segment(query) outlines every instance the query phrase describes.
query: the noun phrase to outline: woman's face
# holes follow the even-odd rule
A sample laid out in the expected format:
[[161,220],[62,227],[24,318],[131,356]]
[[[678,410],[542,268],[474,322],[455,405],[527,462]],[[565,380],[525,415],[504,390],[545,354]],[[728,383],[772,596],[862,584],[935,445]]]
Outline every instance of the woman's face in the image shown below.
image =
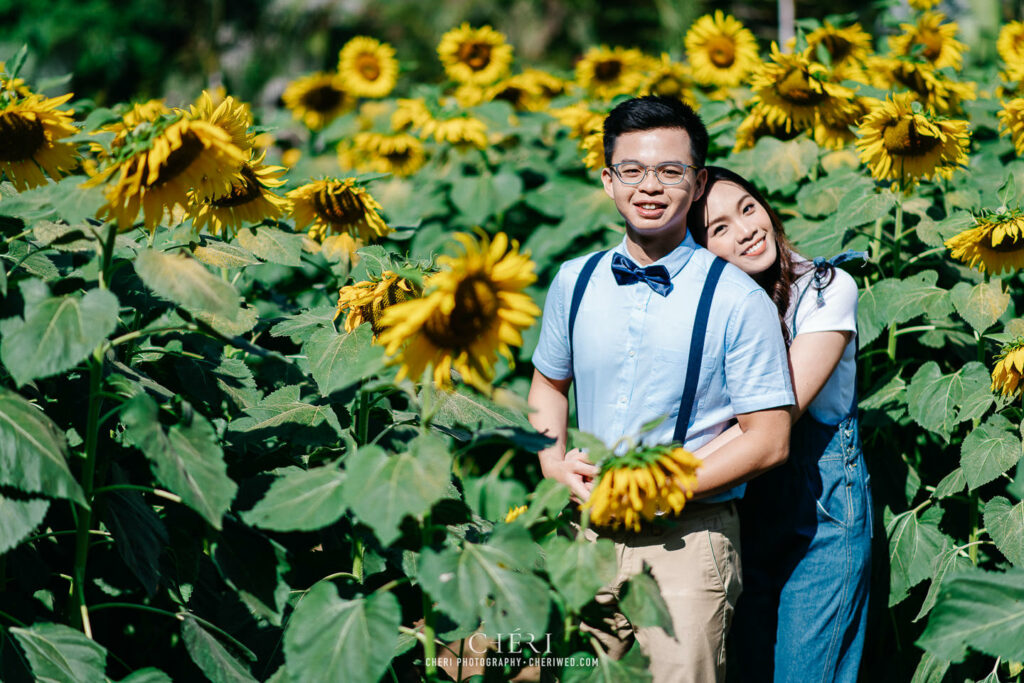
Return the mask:
[[714,254],[737,266],[749,275],[756,276],[772,266],[777,256],[776,236],[766,208],[740,186],[728,181],[718,181],[709,189],[706,202],[707,236],[706,247]]

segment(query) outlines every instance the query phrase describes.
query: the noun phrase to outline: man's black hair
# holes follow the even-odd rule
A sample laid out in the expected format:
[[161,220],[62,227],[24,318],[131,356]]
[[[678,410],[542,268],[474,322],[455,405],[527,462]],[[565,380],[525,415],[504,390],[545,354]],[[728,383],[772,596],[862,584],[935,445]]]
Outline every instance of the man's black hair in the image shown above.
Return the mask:
[[675,97],[647,95],[630,99],[620,103],[609,113],[604,122],[603,141],[606,167],[611,165],[616,141],[621,134],[658,128],[681,128],[686,131],[690,139],[694,164],[699,168],[705,164],[708,146],[708,134],[704,123],[691,107]]

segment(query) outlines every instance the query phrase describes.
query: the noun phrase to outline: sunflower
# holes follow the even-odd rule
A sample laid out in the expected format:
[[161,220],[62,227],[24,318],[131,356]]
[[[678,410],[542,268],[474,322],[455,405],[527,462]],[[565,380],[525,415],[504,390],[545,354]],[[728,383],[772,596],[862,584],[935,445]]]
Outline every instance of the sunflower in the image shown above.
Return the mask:
[[587,136],[580,141],[579,145],[580,149],[584,154],[583,162],[586,167],[591,170],[601,170],[605,165],[605,155],[603,135],[603,125],[601,129]]
[[635,93],[642,85],[645,79],[643,69],[648,59],[638,50],[619,47],[612,48],[602,46],[590,48],[575,66],[575,78],[577,85],[584,89],[593,97],[603,100],[610,100],[618,95]]
[[997,50],[1001,59],[1008,65],[1021,65],[1024,61],[1024,23],[1017,21],[1006,23],[1001,29],[997,41]]
[[822,26],[806,35],[809,57],[816,58],[819,46],[829,54],[830,67],[836,80],[840,81],[859,73],[860,67],[871,52],[871,36],[862,29],[859,22],[839,29],[826,20]]
[[849,102],[849,106],[843,111],[841,115],[829,121],[819,120],[813,127],[812,136],[816,143],[825,148],[833,150],[841,150],[857,139],[855,128],[859,125],[863,118],[878,101],[871,98],[855,97]]
[[738,86],[748,74],[754,70],[759,62],[757,43],[752,33],[732,16],[717,9],[713,15],[704,15],[693,24],[685,36],[685,46],[695,81],[702,86],[720,88]]
[[425,139],[432,137],[437,143],[448,143],[459,149],[477,148],[484,149],[488,146],[486,125],[480,120],[474,117],[468,115],[442,119],[432,119],[424,124],[419,135]]
[[374,336],[379,336],[385,328],[381,322],[383,311],[394,305],[417,298],[420,294],[420,289],[415,283],[386,269],[378,279],[367,280],[340,288],[335,320],[347,309],[348,313],[345,322],[345,332],[351,332],[365,322],[370,322]]
[[528,510],[527,505],[521,505],[519,506],[511,506],[508,511],[504,519],[504,523],[511,523]]
[[454,94],[454,100],[459,107],[465,109],[473,107],[483,103],[487,97],[487,91],[484,87],[474,84],[462,84],[457,87]]
[[547,112],[563,125],[567,127],[569,136],[573,138],[584,138],[593,133],[603,129],[603,122],[606,115],[592,110],[584,103],[577,103],[566,107],[547,111]]
[[113,156],[108,159],[107,166],[88,182],[93,185],[108,184],[106,192],[107,204],[100,209],[100,215],[116,220],[122,230],[131,228],[141,208],[144,213],[145,227],[152,232],[165,215],[174,215],[176,209],[187,210],[190,190],[201,198],[229,195],[240,176],[239,170],[246,158],[242,150],[236,147],[225,130],[204,121],[192,121],[179,114],[165,117],[154,122],[139,124],[127,134]]
[[1016,98],[1003,103],[1003,107],[998,115],[1000,123],[999,128],[1002,135],[1011,135],[1017,156],[1024,156],[1024,98]]
[[189,212],[193,219],[193,225],[197,231],[206,228],[213,234],[223,234],[229,229],[233,235],[246,224],[255,224],[267,219],[276,219],[287,213],[289,206],[288,200],[274,193],[270,188],[280,187],[285,182],[278,177],[286,171],[284,167],[263,165],[264,154],[241,165],[239,179],[233,183],[230,192],[203,199],[194,191],[189,194],[190,201]]
[[353,141],[355,149],[363,160],[355,165],[361,170],[384,173],[391,173],[398,176],[408,176],[419,170],[424,164],[426,160],[422,144],[419,139],[407,133],[399,133],[388,135],[370,132],[356,134]]
[[905,59],[879,58],[869,61],[869,68],[876,70],[876,86],[885,89],[901,86],[912,92],[916,100],[933,112],[943,115],[953,115],[961,113],[963,101],[977,99],[975,83],[952,81],[945,78],[931,66],[925,63],[918,63]]
[[310,130],[319,130],[339,115],[351,109],[354,104],[353,96],[344,88],[343,79],[337,74],[319,72],[301,78],[289,84],[282,96],[283,101],[296,120],[301,120]]
[[542,98],[547,101],[566,92],[568,88],[568,82],[546,71],[534,68],[527,68],[522,72],[522,76],[532,81],[540,89]]
[[945,15],[940,12],[928,12],[921,14],[915,25],[901,24],[904,34],[890,37],[888,46],[895,56],[910,56],[919,52],[920,56],[936,69],[951,67],[959,71],[962,66],[962,54],[968,47],[955,39],[959,28],[956,22],[944,23]]
[[684,64],[672,61],[668,55],[663,53],[660,60],[653,61],[645,82],[639,91],[641,95],[652,95],[674,97],[688,103],[692,108],[697,108],[697,102],[692,91],[693,81],[689,68]]
[[999,390],[1003,396],[1011,396],[1024,386],[1021,381],[1024,374],[1024,337],[1019,337],[1012,342],[1003,346],[993,368],[991,390],[994,391]]
[[736,141],[733,149],[737,152],[746,149],[753,148],[762,137],[772,137],[782,140],[791,140],[803,132],[792,127],[788,132],[784,126],[774,124],[769,122],[767,117],[768,109],[762,104],[756,102],[746,117],[736,129]]
[[672,445],[661,445],[641,448],[621,456],[613,456],[602,464],[598,481],[589,499],[582,507],[590,510],[590,519],[595,525],[616,528],[622,526],[640,532],[642,520],[653,521],[656,517],[670,512],[677,515],[683,510],[697,483],[696,471],[702,462],[684,448]]
[[339,52],[338,71],[341,76],[344,89],[355,97],[380,98],[388,96],[395,87],[399,70],[394,48],[371,37],[357,36],[348,41]]
[[451,370],[456,370],[467,383],[485,392],[494,375],[494,365],[499,354],[512,361],[510,346],[523,344],[521,333],[533,324],[541,312],[529,295],[522,291],[536,280],[535,267],[528,254],[519,253],[517,241],[510,242],[504,233],[498,233],[490,243],[485,235],[476,240],[465,232],[453,236],[462,246],[463,254],[457,257],[442,256],[438,260],[444,270],[426,278],[423,297],[390,307],[384,313],[382,324],[387,328],[378,339],[400,367],[397,380],[407,377],[418,380],[431,365],[435,384],[443,388],[452,388]]
[[370,241],[385,236],[391,231],[378,213],[381,207],[365,188],[357,187],[355,178],[347,178],[342,181],[330,179],[314,181],[289,192],[287,196],[293,203],[292,212],[296,229],[300,230],[312,224],[308,234],[313,239],[321,243],[330,235],[346,233],[359,240]]
[[937,175],[949,179],[957,168],[966,165],[969,140],[968,122],[961,120],[945,120],[926,113],[915,112],[909,94],[905,93],[889,97],[871,110],[859,127],[860,139],[856,144],[862,162],[869,166],[873,177],[879,180],[892,180],[894,185],[908,192],[920,178],[930,178]]
[[757,102],[762,103],[767,123],[787,131],[810,129],[817,122],[829,123],[847,118],[854,92],[838,84],[829,82],[827,69],[819,63],[810,61],[808,51],[784,55],[773,42],[770,61],[765,62],[752,78],[751,86]]
[[391,127],[396,132],[403,132],[420,129],[433,118],[423,99],[398,99],[396,108],[391,117]]
[[923,11],[930,10],[941,2],[941,0],[908,0],[910,7],[916,10]]
[[492,84],[504,76],[512,62],[513,50],[506,40],[504,35],[489,26],[473,28],[466,22],[459,27],[451,30],[443,35],[437,49],[438,54],[447,74],[453,81],[484,86]]
[[253,124],[253,117],[248,105],[229,96],[223,96],[219,98],[217,103],[208,91],[204,90],[195,104],[190,107],[190,114],[189,118],[206,122],[219,127],[229,134],[232,144],[245,152],[254,146],[253,136],[248,134],[248,130]]
[[0,95],[6,94],[10,96],[28,97],[33,94],[25,83],[24,79],[18,78],[12,78],[6,74],[6,62],[0,59]]
[[534,76],[524,73],[502,80],[490,87],[484,94],[484,99],[489,101],[496,100],[505,101],[512,105],[517,111],[543,111],[549,101],[539,80]]
[[947,240],[944,245],[951,250],[950,256],[982,272],[988,271],[995,275],[1024,268],[1024,212],[1018,209],[1001,212],[985,212],[975,217],[976,227],[964,231]]
[[0,172],[20,191],[47,184],[43,170],[54,180],[58,180],[78,164],[79,159],[75,145],[58,141],[79,132],[72,122],[72,112],[56,108],[72,98],[71,93],[55,98],[46,98],[40,95],[30,95],[24,98],[14,97],[0,110]]

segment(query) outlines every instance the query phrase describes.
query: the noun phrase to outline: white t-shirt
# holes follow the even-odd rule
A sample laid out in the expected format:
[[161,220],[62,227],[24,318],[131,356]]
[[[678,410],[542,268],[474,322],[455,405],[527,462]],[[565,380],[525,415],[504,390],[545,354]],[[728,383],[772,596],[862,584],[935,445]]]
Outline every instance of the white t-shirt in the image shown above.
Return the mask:
[[821,290],[822,300],[819,306],[818,292],[813,285],[814,270],[809,261],[794,253],[793,258],[797,273],[804,268],[811,268],[794,282],[786,322],[792,339],[801,334],[826,331],[852,331],[853,335],[847,344],[838,365],[818,395],[807,408],[813,418],[825,424],[834,425],[842,421],[849,413],[854,400],[856,388],[856,327],[858,292],[853,276],[836,267],[833,281]]

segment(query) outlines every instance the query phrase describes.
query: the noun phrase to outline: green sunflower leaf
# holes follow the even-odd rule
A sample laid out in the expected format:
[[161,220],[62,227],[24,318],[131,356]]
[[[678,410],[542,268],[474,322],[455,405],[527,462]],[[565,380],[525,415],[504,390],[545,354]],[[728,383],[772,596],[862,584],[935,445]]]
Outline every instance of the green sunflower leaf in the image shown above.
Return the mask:
[[135,269],[141,279],[153,292],[195,314],[206,313],[232,320],[243,318],[239,295],[231,285],[212,273],[195,259],[182,253],[173,254],[145,248],[135,258]]
[[[565,601],[570,610],[577,611],[595,597],[598,590],[614,581],[617,573],[617,558],[614,543],[608,539],[599,539],[595,542],[581,539],[571,540],[562,536],[552,535],[543,546],[547,568],[552,584]],[[587,571],[580,571],[585,566]]]
[[632,647],[621,660],[616,660],[603,653],[579,652],[573,654],[563,670],[561,680],[565,683],[618,683],[622,681],[633,683],[648,683],[653,680],[648,668],[649,660],[638,647]]
[[383,347],[374,343],[371,326],[364,323],[350,333],[338,333],[331,327],[325,327],[317,330],[302,347],[309,361],[310,371],[322,395],[326,396],[371,376],[378,374],[384,369],[386,358]]
[[402,617],[398,601],[391,592],[379,592],[352,600],[341,600],[334,585],[328,582],[318,582],[301,599],[290,618],[284,634],[285,680],[301,683],[319,680],[342,680],[352,683],[376,683],[386,671],[394,653]]
[[930,652],[924,651],[912,678],[911,683],[942,683],[945,679],[945,675],[950,665],[950,661],[934,657]]
[[435,503],[448,495],[452,461],[446,442],[436,435],[423,434],[410,441],[408,452],[390,455],[377,446],[365,446],[345,460],[347,476],[342,486],[341,499],[361,521],[371,527],[382,544],[388,545],[398,538],[401,521],[407,516],[419,518],[426,514]]
[[31,499],[27,500],[15,499],[0,494],[0,517],[4,522],[0,529],[0,556],[15,547],[31,534],[34,529],[42,522],[49,507],[49,501],[44,499]]
[[960,464],[971,491],[995,479],[1008,470],[1021,459],[1022,451],[1021,439],[1014,433],[1013,425],[1002,414],[993,414],[969,433],[961,445],[961,457]]
[[417,576],[422,586],[438,604],[438,608],[462,626],[473,626],[478,619],[483,621],[482,631],[492,636],[517,632],[536,635],[541,641],[546,630],[550,605],[547,585],[533,572],[539,549],[522,524],[498,525],[487,543],[464,542],[461,548],[449,548],[439,552],[427,548],[421,555]]
[[255,613],[265,618],[276,626],[280,626],[283,612],[288,599],[290,587],[283,578],[290,566],[286,558],[287,551],[283,546],[263,534],[228,517],[225,521],[224,530],[212,546],[211,556],[223,579]]
[[671,615],[663,598],[656,580],[652,574],[650,568],[645,564],[642,571],[630,577],[623,586],[620,604],[623,613],[635,627],[661,627],[669,636],[675,636]]
[[11,487],[24,492],[68,499],[87,507],[83,492],[77,481],[71,473],[66,461],[67,444],[64,436],[42,410],[30,403],[14,392],[0,388],[0,486]]
[[900,602],[908,596],[909,590],[932,575],[932,564],[935,557],[952,546],[951,540],[938,529],[942,516],[942,510],[937,507],[930,507],[919,518],[915,510],[907,511],[892,518],[885,527],[889,541],[890,564],[891,568],[889,602],[890,607]]
[[301,265],[301,257],[303,241],[303,235],[298,233],[289,233],[271,226],[260,226],[256,228],[244,228],[238,231],[237,239],[240,245],[256,256],[269,262],[287,266],[297,267]]
[[958,314],[970,324],[972,328],[980,334],[995,324],[1006,310],[1010,302],[1010,292],[1004,292],[1000,280],[987,281],[974,285],[964,282],[957,283],[951,291],[951,299]]
[[838,229],[843,230],[871,223],[888,215],[896,204],[896,195],[889,190],[875,191],[873,187],[867,186],[862,186],[854,189],[844,195],[841,199],[836,213],[840,217],[836,223]]
[[250,251],[235,243],[228,243],[222,240],[206,235],[200,235],[197,241],[191,245],[191,252],[201,262],[209,266],[219,268],[241,268],[246,266],[259,264],[260,260]]
[[899,325],[923,314],[932,319],[940,319],[952,311],[952,305],[948,291],[936,285],[938,275],[936,271],[926,270],[902,280],[885,279],[863,290],[860,295],[858,305],[858,333],[860,348],[865,347],[890,325]]
[[943,587],[923,633],[916,644],[938,657],[954,662],[964,661],[968,648],[1012,661],[1024,661],[1024,569],[1015,569],[1002,573],[973,568],[949,578]]
[[119,681],[119,683],[173,683],[173,679],[161,670],[152,667],[148,667],[134,672]]
[[944,580],[949,575],[969,568],[973,565],[963,546],[946,549],[934,558],[932,576],[926,596],[914,621],[918,621],[925,617],[935,605]]
[[256,679],[251,674],[247,665],[242,662],[225,648],[214,635],[201,626],[196,619],[188,616],[182,621],[181,632],[185,647],[193,661],[212,683],[255,683]]
[[155,401],[146,394],[140,394],[125,404],[121,414],[126,428],[126,436],[150,461],[154,475],[160,483],[181,497],[184,504],[193,509],[215,528],[220,529],[222,518],[233,500],[237,486],[227,474],[220,445],[213,427],[200,415],[193,413],[191,424],[176,424],[167,429],[160,424],[158,407]]
[[985,526],[1000,552],[1014,565],[1018,567],[1024,567],[1024,502],[1013,505],[1004,497],[995,497],[986,504],[984,512],[984,520]]
[[106,680],[104,672],[107,652],[102,646],[86,636],[80,631],[61,624],[49,623],[37,623],[27,628],[10,627],[9,632],[13,634],[27,657],[36,680],[66,683],[85,683],[102,682]]
[[106,290],[93,289],[81,297],[70,295],[51,298],[45,285],[37,279],[24,281],[21,287],[25,302],[24,319],[14,318],[4,321],[2,326],[3,338],[0,344],[0,358],[19,386],[31,380],[50,376],[69,370],[83,360],[116,329],[120,304],[115,295]]
[[907,391],[908,414],[921,426],[940,435],[947,440],[955,427],[964,420],[980,417],[992,402],[988,375],[982,364],[975,362],[969,363],[955,372],[944,376],[936,362],[931,361],[920,367],[910,381]]
[[291,440],[297,443],[322,443],[327,439],[336,439],[342,430],[337,416],[330,405],[321,405],[307,401],[302,397],[300,385],[288,385],[262,398],[257,405],[243,408],[247,416],[229,422],[229,432],[244,434],[251,439],[262,442],[273,436],[281,440]]
[[275,531],[311,531],[331,525],[345,513],[346,507],[343,501],[342,486],[346,477],[346,472],[332,467],[320,467],[306,470],[296,468],[275,480],[261,500],[250,510],[242,513],[242,517],[248,524]]

